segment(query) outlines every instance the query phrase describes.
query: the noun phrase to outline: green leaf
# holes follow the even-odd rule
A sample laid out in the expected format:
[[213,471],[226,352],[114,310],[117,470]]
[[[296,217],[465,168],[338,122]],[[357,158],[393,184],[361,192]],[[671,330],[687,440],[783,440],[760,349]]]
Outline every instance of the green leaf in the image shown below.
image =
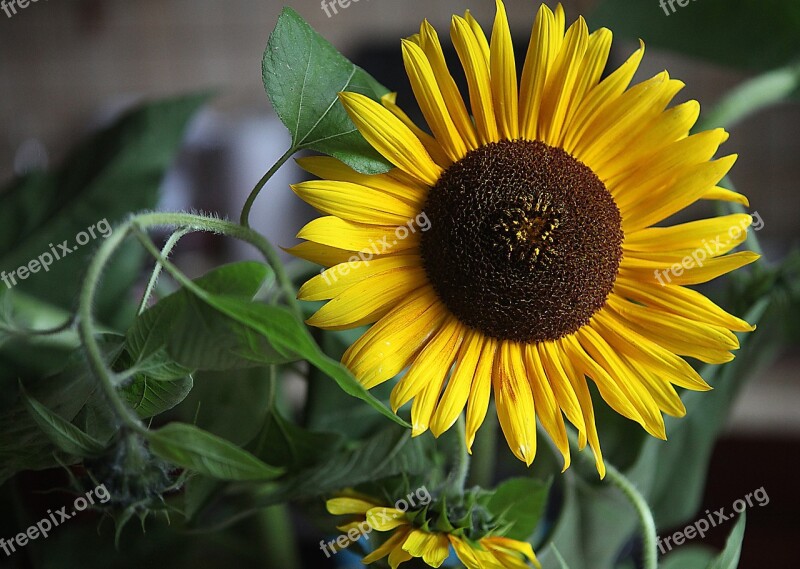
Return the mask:
[[374,174],[388,171],[393,166],[368,144],[355,127],[338,99],[338,93],[343,91],[358,92],[376,100],[389,92],[371,76],[341,55],[332,45],[315,31],[297,12],[288,7],[283,9],[263,56],[263,81],[274,109],[291,134],[293,148],[315,150],[335,157],[362,173]]
[[703,546],[693,546],[690,545],[682,547],[674,552],[667,555],[661,562],[659,566],[660,569],[707,569],[714,557],[714,552],[708,548]]
[[[181,375],[187,375],[196,369],[223,370],[252,367],[257,364],[282,362],[286,359],[275,353],[252,331],[199,301],[195,295],[183,289],[163,299],[138,317],[127,334],[127,348],[137,370],[153,379],[174,379]],[[223,293],[248,300],[274,284],[274,274],[270,267],[258,262],[242,262],[219,267],[194,282],[200,289],[212,293]],[[149,371],[154,362],[161,367]]]
[[608,26],[617,36],[635,40],[641,38],[650,45],[677,51],[693,57],[700,57],[716,63],[745,69],[764,70],[788,64],[800,54],[800,3],[783,0],[704,0],[690,3],[685,8],[675,4],[676,12],[660,7],[658,2],[643,2],[639,0],[604,0],[589,19],[591,27]]
[[284,419],[275,409],[267,418],[263,427],[252,447],[252,452],[256,455],[277,465],[286,467],[290,471],[296,471],[323,461],[340,449],[344,438],[334,433],[316,432],[306,430]]
[[183,376],[172,379],[154,379],[143,374],[135,375],[133,382],[119,389],[120,394],[130,407],[143,419],[154,417],[173,408],[182,402],[192,390],[194,384],[191,376]]
[[698,131],[714,128],[721,127],[729,129],[750,116],[764,109],[784,101],[800,90],[800,65],[794,64],[789,66],[765,73],[742,84],[730,92],[713,108],[712,112],[701,118],[700,124],[693,130]]
[[99,456],[104,450],[104,446],[99,442],[28,395],[20,385],[26,406],[32,418],[52,442],[61,450],[70,455],[81,457]]
[[511,524],[511,528],[505,535],[512,539],[525,541],[532,535],[542,517],[548,498],[550,484],[533,478],[515,478],[506,481],[498,486],[488,497],[486,504],[487,509],[494,515]]
[[271,466],[226,440],[191,425],[180,423],[171,423],[148,435],[150,449],[155,455],[174,464],[206,476],[222,480],[236,480],[241,481],[270,480],[283,475],[283,469]]
[[[15,181],[11,187],[0,193],[0,268],[10,271],[52,252],[51,243],[59,253],[59,244],[66,240],[67,246],[74,251],[51,263],[47,272],[42,270],[19,282],[16,288],[64,309],[72,310],[81,280],[75,277],[83,272],[87,256],[110,231],[112,226],[133,211],[154,208],[157,204],[159,186],[180,145],[188,122],[208,97],[204,95],[191,95],[142,105],[127,113],[111,126],[87,140],[70,153],[62,166],[51,173],[33,174]],[[130,248],[123,249],[108,268],[97,302],[96,312],[101,321],[111,321],[124,305],[120,301],[139,275],[142,252],[132,243]],[[92,227],[96,237],[79,248],[76,236]]]
[[237,495],[225,494],[207,502],[199,511],[193,525],[199,528],[216,529],[226,526],[260,509],[292,500],[315,498],[372,481],[398,476],[429,476],[434,462],[435,446],[431,435],[412,439],[408,430],[400,428],[396,425],[388,425],[365,440],[352,443],[349,447],[332,452],[328,458],[291,474],[271,488],[261,488],[256,495],[245,493]]
[[409,425],[391,411],[388,407],[366,390],[343,365],[325,355],[310,335],[306,327],[288,310],[282,307],[266,305],[243,301],[239,299],[220,296],[205,295],[204,300],[225,314],[256,331],[264,337],[276,352],[283,355],[288,359],[305,359],[331,378],[348,394],[364,401],[392,421],[404,426]]
[[738,567],[744,535],[746,520],[746,515],[743,511],[726,542],[724,550],[708,567],[708,569],[735,569]]

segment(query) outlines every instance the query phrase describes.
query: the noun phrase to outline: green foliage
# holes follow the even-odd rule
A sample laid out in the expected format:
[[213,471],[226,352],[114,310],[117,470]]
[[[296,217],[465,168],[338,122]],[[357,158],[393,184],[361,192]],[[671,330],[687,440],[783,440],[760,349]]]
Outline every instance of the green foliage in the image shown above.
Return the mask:
[[635,40],[641,38],[650,45],[677,51],[690,56],[704,58],[720,64],[753,70],[763,70],[785,65],[800,56],[800,4],[783,0],[704,0],[690,3],[683,8],[675,4],[676,12],[666,14],[657,1],[645,2],[638,0],[603,0],[589,19],[592,26],[607,26],[620,36]]
[[263,58],[263,76],[264,84],[274,109],[292,135],[293,150],[308,149],[334,156],[360,172],[372,174],[385,172],[391,168],[390,164],[368,144],[356,129],[338,99],[338,93],[343,91],[358,92],[376,100],[388,93],[388,89],[379,84],[373,77],[341,55],[333,46],[313,29],[293,10],[287,7],[283,11],[271,36]]
[[230,442],[191,425],[179,423],[172,423],[148,434],[149,449],[156,455],[172,463],[203,475],[223,480],[269,480],[281,475],[283,470],[269,465]]
[[740,516],[726,543],[724,550],[708,567],[708,569],[736,569],[739,564],[739,560],[743,541],[746,522],[746,514],[743,512]]
[[29,413],[41,430],[59,449],[68,454],[84,458],[98,455],[104,450],[104,446],[98,441],[40,403],[23,391],[22,395]]

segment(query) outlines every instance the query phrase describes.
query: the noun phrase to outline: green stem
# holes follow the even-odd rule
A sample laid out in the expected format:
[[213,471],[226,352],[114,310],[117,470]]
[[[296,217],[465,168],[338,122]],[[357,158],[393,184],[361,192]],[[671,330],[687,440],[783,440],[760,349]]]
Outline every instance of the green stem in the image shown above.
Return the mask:
[[[481,457],[481,460],[471,462],[471,471],[469,479],[469,487],[478,486],[484,488],[491,488],[493,484],[496,464],[498,421],[494,420],[486,420],[476,434],[473,451],[475,455]],[[487,416],[493,416],[494,403],[490,402]]]
[[465,487],[470,465],[470,456],[466,447],[465,419],[463,413],[457,419],[455,433],[452,434],[457,438],[453,469],[448,478],[449,488],[456,494],[462,494]]
[[[161,273],[162,267],[161,263],[157,261],[139,305],[138,314],[143,313],[146,309],[151,296]],[[162,249],[161,254],[164,258],[168,258],[170,254],[181,238],[191,231],[185,228],[174,232],[169,238]]]
[[644,569],[657,569],[657,536],[655,522],[651,511],[645,499],[631,481],[612,465],[606,462],[606,480],[617,488],[628,500],[636,511],[639,521],[642,534],[643,552],[643,563]]
[[87,354],[89,365],[99,382],[100,386],[119,421],[124,425],[139,433],[145,433],[146,429],[139,419],[121,399],[116,390],[117,381],[116,374],[107,367],[101,350],[95,336],[97,332],[94,325],[92,311],[95,297],[103,269],[116,249],[122,244],[130,230],[130,222],[128,222],[106,239],[90,263],[79,298],[78,319],[78,332]]
[[297,150],[293,145],[290,149],[278,159],[268,171],[259,181],[250,193],[245,203],[241,214],[240,221],[241,225],[245,227],[249,227],[249,218],[252,207],[259,194],[266,184],[274,175],[288,160]]
[[[299,315],[300,311],[291,283],[285,273],[276,252],[265,238],[253,230],[234,223],[204,216],[182,213],[146,213],[131,218],[105,240],[90,263],[81,290],[77,318],[79,336],[86,352],[89,364],[118,421],[124,426],[140,434],[147,434],[147,429],[117,394],[117,385],[127,376],[117,374],[108,367],[96,338],[98,332],[93,319],[92,308],[103,271],[115,252],[131,232],[144,237],[143,244],[152,246],[155,258],[177,277],[184,277],[171,263],[162,257],[161,253],[141,231],[160,226],[177,226],[189,230],[207,231],[227,235],[252,244],[264,255],[272,266],[294,312]],[[194,284],[187,280],[189,285]]]
[[[605,459],[606,473],[605,480],[617,488],[629,502],[636,512],[642,534],[643,552],[643,569],[657,569],[657,536],[654,518],[645,498],[628,478]],[[572,453],[577,456],[589,467],[594,471],[595,467],[593,458],[588,453],[580,452],[575,433],[568,428],[569,441]]]
[[198,231],[205,231],[225,235],[251,244],[262,254],[275,272],[277,280],[291,309],[302,320],[302,313],[296,297],[296,292],[292,283],[285,270],[277,252],[267,239],[257,232],[248,227],[224,220],[194,214],[182,213],[149,213],[140,215],[132,220],[140,229],[144,230],[162,226],[172,227],[176,226]]
[[261,532],[264,537],[263,546],[271,565],[285,569],[297,569],[301,566],[299,556],[295,546],[296,542],[292,525],[286,505],[276,505],[261,511],[259,517]]

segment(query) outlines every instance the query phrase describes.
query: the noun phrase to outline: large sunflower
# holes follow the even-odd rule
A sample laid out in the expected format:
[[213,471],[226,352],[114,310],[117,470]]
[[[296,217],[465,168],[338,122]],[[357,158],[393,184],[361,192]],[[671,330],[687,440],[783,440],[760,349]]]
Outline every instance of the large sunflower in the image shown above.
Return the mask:
[[364,138],[397,168],[383,175],[365,176],[328,157],[301,159],[303,168],[323,179],[293,186],[298,196],[328,215],[310,222],[297,235],[306,241],[290,251],[330,268],[301,287],[301,300],[330,300],[308,322],[329,330],[375,324],[348,349],[342,360],[367,389],[374,387],[407,370],[391,392],[394,411],[410,401],[414,436],[431,429],[436,437],[451,427],[466,405],[467,447],[471,447],[493,392],[500,423],[512,452],[529,466],[536,452],[536,417],[563,454],[566,468],[570,459],[564,416],[578,429],[581,448],[591,445],[601,477],[604,471],[587,377],[614,411],[638,423],[654,437],[666,438],[662,413],[681,417],[686,411],[674,386],[698,391],[711,388],[681,356],[711,363],[728,362],[739,343],[733,331],[752,331],[752,327],[689,288],[751,263],[759,257],[751,252],[728,253],[745,239],[749,215],[730,215],[665,227],[654,226],[701,199],[748,203],[743,196],[717,186],[735,162],[735,155],[712,160],[728,133],[719,129],[688,136],[700,112],[697,101],[666,107],[684,85],[663,72],[628,89],[643,55],[643,45],[619,68],[603,79],[613,34],[604,28],[590,34],[582,17],[565,31],[564,9],[540,6],[522,72],[518,80],[508,21],[500,0],[490,40],[470,14],[452,17],[451,37],[463,66],[469,90],[469,111],[445,62],[437,31],[425,20],[418,33],[402,42],[405,68],[432,135],[415,126],[388,95],[380,104],[357,93],[341,93],[340,100]]

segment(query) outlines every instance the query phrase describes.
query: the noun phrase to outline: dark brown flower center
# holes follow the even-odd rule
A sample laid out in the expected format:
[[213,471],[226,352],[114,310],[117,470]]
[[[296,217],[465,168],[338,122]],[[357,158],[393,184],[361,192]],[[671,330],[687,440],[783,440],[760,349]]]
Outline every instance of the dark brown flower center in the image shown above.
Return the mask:
[[429,280],[448,309],[464,323],[494,338],[524,342],[555,340],[580,329],[603,306],[615,282],[621,258],[623,237],[620,212],[609,191],[593,171],[564,151],[537,141],[516,140],[492,143],[471,152],[448,169],[430,192],[425,207],[431,228],[422,235],[421,252]]

